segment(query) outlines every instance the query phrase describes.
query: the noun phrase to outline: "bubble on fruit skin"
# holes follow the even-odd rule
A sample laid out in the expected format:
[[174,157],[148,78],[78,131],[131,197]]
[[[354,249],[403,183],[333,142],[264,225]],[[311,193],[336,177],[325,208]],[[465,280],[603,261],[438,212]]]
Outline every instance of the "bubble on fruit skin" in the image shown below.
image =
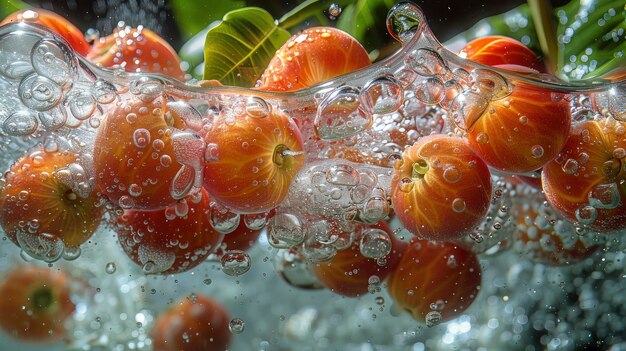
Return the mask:
[[362,255],[367,258],[378,259],[387,256],[391,252],[392,246],[392,241],[388,234],[383,230],[376,228],[371,228],[363,231],[361,237],[359,248]]
[[183,165],[175,177],[172,183],[171,194],[174,199],[179,199],[185,196],[194,189],[199,190],[202,186],[203,180],[203,176],[202,172],[205,164],[206,148],[206,142],[196,134],[189,132],[176,132],[171,136],[174,152],[174,156],[177,162]]
[[221,263],[222,271],[226,274],[230,276],[239,276],[248,272],[251,267],[252,262],[250,256],[246,252],[239,250],[232,250],[225,252],[221,259]]
[[155,248],[139,243],[137,250],[137,257],[142,266],[142,270],[147,274],[158,274],[169,270],[174,264],[176,260],[176,255],[172,252]]
[[575,214],[577,221],[583,224],[590,224],[594,222],[597,217],[597,209],[590,205],[584,205],[580,207],[575,211]]
[[271,246],[277,248],[287,248],[301,244],[305,239],[305,233],[302,227],[302,224],[298,217],[289,213],[277,213],[268,221],[267,230],[268,241]]
[[540,145],[535,145],[531,147],[531,156],[534,158],[538,159],[544,156],[544,148]]
[[133,142],[136,147],[141,148],[145,148],[150,144],[151,138],[150,132],[146,129],[144,128],[140,128],[133,131]]
[[452,202],[452,208],[454,212],[459,213],[465,211],[466,207],[466,203],[463,199],[459,198],[455,198]]
[[316,134],[323,140],[340,140],[357,134],[370,127],[373,117],[370,112],[366,111],[362,105],[359,89],[349,86],[343,86],[335,89],[329,93],[319,105],[314,120],[314,126]]
[[457,127],[465,131],[472,127],[483,115],[489,104],[487,100],[482,96],[473,92],[463,92],[455,97],[450,106],[450,113]]
[[613,209],[619,207],[621,204],[621,198],[619,190],[617,183],[610,183],[608,184],[600,184],[594,187],[588,194],[589,205],[595,208],[604,209]]
[[579,163],[575,159],[569,158],[562,165],[562,169],[564,173],[569,174],[574,174],[578,172],[579,167]]
[[33,228],[33,230],[18,230],[16,234],[16,239],[23,252],[33,258],[49,263],[55,262],[62,258],[65,250],[65,245],[62,239],[55,235],[44,232],[39,232],[38,228]]

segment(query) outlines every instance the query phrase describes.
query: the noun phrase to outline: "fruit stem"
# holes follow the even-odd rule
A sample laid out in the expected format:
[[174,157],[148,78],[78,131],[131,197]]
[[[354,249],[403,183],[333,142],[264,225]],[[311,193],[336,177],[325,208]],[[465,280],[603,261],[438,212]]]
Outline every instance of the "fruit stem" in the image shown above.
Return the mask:
[[421,160],[414,163],[413,162],[412,169],[412,177],[414,181],[417,180],[421,180],[428,171],[429,170],[429,166],[428,165],[425,161]]
[[536,32],[546,65],[548,72],[552,74],[556,72],[557,62],[556,63],[558,52],[556,31],[554,25],[552,8],[548,0],[527,0],[535,27]]
[[42,311],[48,309],[52,305],[53,301],[52,291],[49,287],[43,286],[35,290],[31,296],[32,305],[34,310],[38,311]]
[[289,169],[294,161],[292,161],[295,156],[303,155],[305,153],[302,151],[296,151],[290,150],[285,144],[280,144],[275,147],[273,155],[273,162],[277,165],[282,168]]

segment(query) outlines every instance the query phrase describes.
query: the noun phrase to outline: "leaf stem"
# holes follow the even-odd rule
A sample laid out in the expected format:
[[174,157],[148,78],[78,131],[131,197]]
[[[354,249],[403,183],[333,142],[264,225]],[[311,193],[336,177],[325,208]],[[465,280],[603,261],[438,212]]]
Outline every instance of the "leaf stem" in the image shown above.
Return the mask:
[[287,30],[300,24],[309,17],[313,16],[326,9],[333,3],[343,7],[349,4],[356,2],[356,0],[307,0],[284,15],[278,20],[278,25],[282,28]]
[[531,16],[535,25],[535,28],[541,49],[544,55],[544,60],[549,73],[553,73],[556,72],[558,51],[556,31],[554,25],[552,8],[548,0],[527,0],[530,10]]

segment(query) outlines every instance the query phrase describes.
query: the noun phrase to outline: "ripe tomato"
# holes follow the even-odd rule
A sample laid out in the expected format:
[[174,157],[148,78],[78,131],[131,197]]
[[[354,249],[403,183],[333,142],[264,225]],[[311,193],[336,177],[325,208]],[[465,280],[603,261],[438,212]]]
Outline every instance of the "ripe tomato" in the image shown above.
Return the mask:
[[260,235],[261,235],[262,229],[250,229],[244,222],[242,219],[239,226],[232,232],[224,236],[222,243],[225,251],[230,251],[235,250],[246,251],[252,247],[257,241]]
[[180,59],[172,47],[162,38],[155,33],[143,27],[133,28],[120,24],[111,35],[101,38],[96,42],[87,55],[87,59],[96,64],[108,68],[120,68],[127,72],[161,73],[182,81],[185,81],[185,74],[180,65]]
[[[330,262],[316,265],[313,269],[320,282],[334,293],[350,297],[355,297],[367,294],[370,288],[383,281],[392,270],[396,267],[405,248],[406,244],[395,237],[389,226],[386,222],[382,221],[374,225],[360,225],[356,227],[360,233],[354,240],[352,245],[348,248],[338,252]],[[368,240],[367,236],[377,236],[370,239],[376,241],[374,249],[390,250],[378,259],[363,256],[361,240]],[[381,236],[389,239],[380,239]]]
[[162,209],[178,200],[171,195],[174,179],[182,167],[176,158],[173,137],[173,127],[182,128],[180,120],[170,114],[164,98],[160,96],[148,102],[142,95],[136,96],[129,93],[122,96],[121,100],[113,109],[109,110],[103,122],[98,129],[95,137],[94,162],[96,177],[96,185],[99,192],[115,204],[125,209],[138,209],[147,210]]
[[270,91],[294,91],[309,87],[346,73],[351,72],[371,64],[367,51],[363,47],[356,39],[341,30],[331,27],[316,27],[306,29],[290,38],[276,53],[260,79],[259,89]]
[[432,240],[452,240],[461,238],[481,222],[489,207],[492,186],[490,173],[487,166],[469,147],[464,139],[439,134],[420,138],[416,143],[404,150],[401,161],[396,162],[392,182],[391,198],[395,213],[406,229],[421,238]]
[[204,189],[199,196],[190,195],[181,203],[176,204],[175,208],[148,211],[128,210],[122,215],[117,218],[115,229],[118,234],[119,241],[126,254],[148,274],[172,274],[187,271],[201,264],[209,254],[215,251],[222,241],[224,235],[213,228],[209,222],[210,198]]
[[456,243],[444,242],[431,242],[413,238],[404,253],[398,265],[389,276],[388,283],[388,290],[393,300],[402,308],[412,315],[414,319],[425,322],[430,326],[449,320],[463,313],[471,304],[476,297],[480,288],[481,280],[481,270],[479,262],[475,254]]
[[490,101],[480,116],[468,114],[464,121],[470,146],[489,166],[505,172],[520,173],[528,173],[538,169],[555,158],[563,146],[570,131],[571,117],[568,103],[560,98],[557,94],[542,88],[519,84],[514,87],[510,95]]
[[83,166],[84,162],[78,154],[70,151],[61,151],[47,152],[41,147],[35,147],[13,165],[3,178],[4,183],[0,191],[0,224],[9,238],[33,257],[51,262],[59,258],[65,249],[75,249],[88,240],[98,227],[103,214],[95,192],[90,190],[88,176]]
[[31,9],[21,10],[13,13],[0,22],[0,26],[3,25],[14,22],[26,22],[35,23],[46,27],[65,38],[72,48],[81,55],[85,56],[89,52],[90,47],[82,32],[65,18],[53,12],[42,9],[36,9]]
[[[213,199],[223,205],[239,213],[257,213],[266,212],[279,205],[286,195],[293,178],[304,163],[303,142],[300,132],[292,119],[284,113],[262,102],[266,109],[252,111],[245,108],[240,110],[233,109],[220,116],[208,131],[205,137],[208,150],[212,150],[215,157],[207,162],[204,169],[204,185]],[[256,98],[248,98],[258,102]]]
[[4,275],[0,284],[0,328],[9,335],[22,341],[37,343],[51,343],[62,339],[67,333],[64,325],[74,312],[75,306],[71,300],[70,277],[62,271],[30,265],[23,265],[15,267]]
[[[467,44],[459,53],[459,56],[481,64],[489,66],[511,65],[517,65],[530,68],[540,72],[545,72],[545,66],[538,55],[517,40],[503,36],[495,36],[491,35],[475,39]],[[506,66],[500,68],[507,68]]]
[[572,132],[559,156],[544,167],[542,174],[542,182],[547,200],[568,219],[601,232],[626,229],[626,192],[623,185],[626,180],[626,173],[623,165],[626,154],[626,140],[624,136],[626,129],[626,123],[620,122],[612,118],[607,118],[603,120],[582,122],[574,125]]
[[229,317],[226,308],[218,302],[204,295],[194,293],[189,296],[180,300],[157,317],[152,334],[154,351],[223,351],[227,349],[231,336],[229,329]]

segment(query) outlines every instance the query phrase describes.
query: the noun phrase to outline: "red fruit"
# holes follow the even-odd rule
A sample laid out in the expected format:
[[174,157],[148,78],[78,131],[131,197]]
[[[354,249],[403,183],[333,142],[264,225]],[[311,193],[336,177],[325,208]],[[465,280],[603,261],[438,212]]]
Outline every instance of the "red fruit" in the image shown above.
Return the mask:
[[14,22],[24,22],[35,23],[46,27],[65,38],[72,48],[81,55],[85,56],[89,52],[90,47],[82,32],[65,18],[53,12],[42,9],[36,9],[31,9],[21,10],[13,13],[0,22],[0,26],[3,25]]
[[272,109],[270,105],[264,105],[269,108],[260,113],[258,109],[252,114],[247,108],[240,111],[232,109],[229,115],[221,115],[206,134],[207,152],[214,154],[214,159],[207,161],[204,170],[204,184],[213,200],[239,213],[259,213],[266,212],[279,205],[286,195],[293,178],[304,163],[303,142],[300,132],[292,119],[284,113],[276,109]]
[[257,230],[248,228],[242,219],[238,227],[232,232],[224,236],[222,243],[225,251],[230,251],[235,250],[246,251],[252,247],[257,241],[262,231],[262,229]]
[[229,329],[229,317],[226,308],[218,302],[208,297],[198,294],[194,294],[181,300],[158,316],[152,334],[153,345],[154,351],[223,351],[227,349],[231,336]]
[[535,171],[556,157],[563,146],[570,131],[571,117],[568,102],[561,99],[557,94],[541,88],[524,85],[516,85],[510,95],[490,101],[480,115],[468,114],[463,122],[467,131],[467,138],[472,148],[489,166],[505,172],[524,173]]
[[346,73],[351,72],[371,64],[368,53],[357,40],[341,30],[331,27],[315,27],[306,29],[291,38],[278,50],[260,79],[259,89],[270,91],[294,91],[309,87]]
[[189,196],[173,208],[162,210],[145,211],[129,210],[117,218],[115,229],[118,234],[119,241],[128,256],[148,274],[172,274],[187,271],[201,264],[209,254],[215,251],[222,241],[224,235],[213,228],[209,222],[210,200],[208,194],[204,190],[197,196]]
[[127,72],[161,73],[182,81],[185,81],[185,73],[180,67],[180,59],[172,47],[162,38],[155,33],[143,27],[133,28],[122,25],[115,29],[114,33],[97,41],[87,55],[87,59],[96,64],[108,68],[120,68]]
[[512,38],[501,36],[487,36],[475,39],[467,44],[459,53],[460,56],[481,64],[489,66],[510,65],[517,65],[527,67],[541,72],[545,72],[545,65],[535,53],[520,42]]
[[88,240],[98,227],[103,213],[94,191],[90,191],[90,180],[83,166],[84,162],[78,154],[70,151],[45,152],[42,147],[37,147],[16,162],[4,176],[0,196],[0,223],[7,237],[33,257],[50,262],[60,259],[63,249],[76,249],[83,243]]
[[117,105],[108,112],[95,137],[94,162],[96,174],[96,185],[101,194],[117,205],[125,209],[140,209],[147,210],[162,209],[179,199],[172,196],[173,181],[182,166],[176,159],[173,137],[173,127],[182,128],[180,120],[169,113],[164,97],[158,97],[150,101],[127,93]]
[[420,138],[416,143],[404,150],[401,161],[396,162],[392,182],[391,199],[397,216],[407,230],[421,238],[432,240],[452,240],[461,238],[481,223],[489,207],[492,186],[490,172],[486,165],[469,147],[464,139],[439,134]]
[[[360,225],[356,228],[360,233],[349,248],[338,252],[330,262],[316,265],[313,269],[320,282],[334,293],[350,297],[357,297],[368,293],[370,287],[375,286],[387,277],[390,272],[396,267],[405,248],[406,244],[395,237],[389,226],[386,222],[382,221],[375,225]],[[380,244],[374,249],[380,249],[382,245],[390,252],[378,259],[370,258],[363,255],[361,248],[361,241],[371,239]],[[389,239],[379,239],[385,237]]]
[[74,312],[75,306],[70,297],[70,277],[62,271],[30,265],[23,265],[14,268],[5,274],[0,284],[0,328],[9,335],[22,341],[36,343],[53,343],[63,338],[67,332],[64,325]]
[[414,319],[425,322],[430,326],[449,320],[463,313],[472,303],[479,291],[481,282],[481,268],[476,255],[458,244],[447,242],[430,242],[413,238],[409,244],[396,268],[388,278],[388,290],[395,303],[412,315]]
[[548,201],[567,218],[601,232],[626,229],[626,191],[624,187],[626,176],[624,165],[626,154],[625,123],[619,122],[612,118],[607,118],[603,120],[582,122],[574,125],[571,135],[558,157],[544,167],[542,175],[543,188]]
[[544,196],[539,196],[538,201],[527,202],[521,206],[521,212],[517,217],[517,231],[515,237],[514,247],[519,251],[530,257],[533,261],[545,264],[559,266],[578,263],[591,255],[600,247],[591,232],[580,236],[575,225],[561,217],[552,207],[540,205],[544,200]]

